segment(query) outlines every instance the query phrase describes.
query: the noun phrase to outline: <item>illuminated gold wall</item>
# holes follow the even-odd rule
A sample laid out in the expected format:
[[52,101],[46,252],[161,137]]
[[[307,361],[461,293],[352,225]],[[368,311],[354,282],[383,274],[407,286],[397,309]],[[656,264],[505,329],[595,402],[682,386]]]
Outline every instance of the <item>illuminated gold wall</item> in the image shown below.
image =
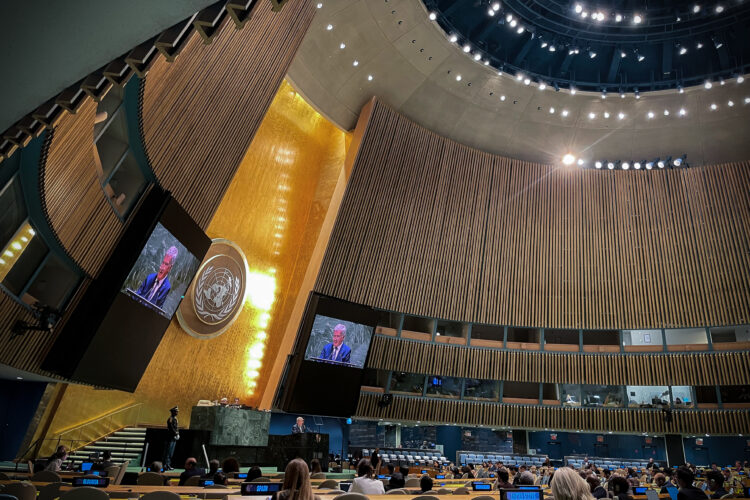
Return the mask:
[[[341,181],[349,137],[312,109],[287,82],[283,82],[218,209],[207,230],[209,237],[231,239],[243,249],[250,269],[248,299],[237,321],[223,335],[211,340],[200,340],[188,336],[173,319],[134,395],[122,392],[70,386],[63,397],[47,436],[51,436],[82,422],[136,402],[142,402],[141,423],[165,424],[170,406],[180,405],[183,426],[189,421],[189,410],[198,400],[240,397],[243,403],[257,407],[266,388],[269,372],[277,356],[285,357],[287,353],[279,351],[291,312],[327,212],[339,208],[330,204],[336,183]],[[275,384],[267,390],[275,391]]]

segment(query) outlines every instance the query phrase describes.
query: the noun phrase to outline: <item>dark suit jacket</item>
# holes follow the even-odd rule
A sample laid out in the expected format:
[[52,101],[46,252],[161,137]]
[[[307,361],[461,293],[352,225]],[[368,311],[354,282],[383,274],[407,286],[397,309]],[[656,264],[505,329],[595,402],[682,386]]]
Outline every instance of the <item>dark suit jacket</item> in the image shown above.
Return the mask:
[[292,434],[295,434],[304,433],[308,432],[306,427],[304,424],[300,427],[295,423],[292,427]]
[[334,351],[333,343],[328,343],[323,349],[321,353],[320,358],[329,360],[342,362],[349,363],[351,355],[351,348],[345,344],[342,344],[336,357],[336,359],[332,359],[333,349]]
[[679,489],[677,496],[678,500],[707,500],[708,497],[704,491],[698,488],[692,486],[688,487]]
[[[165,277],[161,285],[157,290],[150,302],[162,308],[168,293],[171,289],[171,285],[167,277]],[[157,273],[151,273],[147,277],[138,289],[136,293],[147,300],[149,300],[149,296],[152,288],[156,280]]]
[[192,469],[183,471],[180,476],[178,486],[183,486],[187,479],[193,476],[200,476],[204,475],[205,471],[204,469],[196,467]]

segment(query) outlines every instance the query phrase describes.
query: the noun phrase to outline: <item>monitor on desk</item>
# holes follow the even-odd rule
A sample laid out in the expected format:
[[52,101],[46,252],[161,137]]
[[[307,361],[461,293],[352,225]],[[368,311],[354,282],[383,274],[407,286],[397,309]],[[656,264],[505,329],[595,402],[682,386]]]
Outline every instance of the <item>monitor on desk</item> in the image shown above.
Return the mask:
[[521,490],[538,490],[541,488],[538,486],[526,485],[528,486],[518,486],[518,489]]
[[209,486],[213,486],[215,483],[213,479],[200,479],[199,482],[199,486],[204,487]]
[[352,482],[340,482],[339,485],[339,487],[342,491],[347,492],[348,492],[352,484]]
[[428,472],[428,470],[421,470],[421,474],[427,474]]
[[445,475],[443,474],[438,474],[434,477],[437,479],[445,479]]
[[647,487],[635,487],[634,490],[634,494],[637,495],[646,495]]
[[82,462],[80,465],[80,470],[81,472],[85,472],[90,471],[93,465],[93,462]]
[[501,489],[501,500],[543,500],[543,493],[540,489],[534,490],[508,489]]
[[75,487],[87,486],[101,488],[106,488],[109,484],[110,478],[106,477],[95,478],[79,477],[74,477],[72,484]]
[[241,484],[241,495],[246,496],[270,496],[281,490],[282,483],[254,483],[246,482]]
[[233,473],[233,478],[236,479],[247,479],[247,473],[242,473],[236,472],[238,473]]
[[477,482],[473,482],[472,487],[473,491],[491,491],[492,489],[492,484],[488,483]]
[[667,486],[667,492],[669,493],[671,500],[678,500],[678,488],[673,486]]

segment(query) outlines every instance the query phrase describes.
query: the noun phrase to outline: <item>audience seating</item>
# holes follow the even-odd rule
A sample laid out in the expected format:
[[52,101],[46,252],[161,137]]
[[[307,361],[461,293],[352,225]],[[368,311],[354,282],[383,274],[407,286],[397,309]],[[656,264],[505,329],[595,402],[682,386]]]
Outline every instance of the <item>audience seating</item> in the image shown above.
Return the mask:
[[467,487],[463,486],[465,487],[460,487],[453,490],[453,494],[456,495],[470,495],[470,491]]
[[35,486],[28,482],[19,482],[7,484],[3,491],[4,494],[15,496],[18,500],[36,500],[37,496],[37,490]]
[[326,479],[326,474],[321,472],[317,473],[315,473],[310,476],[312,480],[313,479]]
[[412,487],[420,487],[420,479],[415,478],[411,478],[405,481],[405,487],[409,488]]
[[337,481],[332,479],[327,479],[319,484],[318,487],[320,489],[339,489],[339,486]]
[[263,476],[256,478],[249,482],[256,483],[262,483],[271,482],[270,478]]
[[413,498],[412,500],[439,500],[436,496],[430,495],[424,494],[426,495],[420,495]]
[[386,494],[407,494],[407,492],[402,489],[394,489],[386,492]]
[[[411,466],[415,466],[431,464],[436,461],[441,464],[446,465],[450,462],[437,450],[397,449],[395,450],[385,449],[378,452],[383,464],[391,463],[395,465]],[[371,457],[373,450],[367,449],[363,449],[362,452],[363,457]]]
[[30,481],[35,482],[48,482],[52,483],[57,482],[62,482],[62,478],[56,472],[43,470],[35,473],[31,478]]
[[183,482],[184,486],[198,486],[200,483],[201,476],[199,475],[189,477],[184,483]]
[[163,486],[165,482],[165,477],[158,473],[154,472],[146,472],[139,475],[137,479],[137,485]]
[[494,453],[484,453],[462,452],[458,452],[459,459],[458,460],[458,465],[476,464],[490,461],[494,463],[501,462],[506,465],[513,465],[542,466],[547,459],[547,455],[509,455]]
[[[637,469],[645,468],[648,464],[647,460],[621,458],[588,457],[588,462],[595,465],[600,468],[613,469],[627,468],[631,467]],[[585,457],[575,456],[577,457],[566,457],[566,463],[577,468],[581,468]]]
[[100,489],[88,486],[81,487],[77,487],[68,491],[67,491],[60,496],[60,500],[109,500],[108,494]]
[[346,493],[336,496],[336,500],[369,500],[369,499],[366,495],[359,493]]
[[53,500],[60,497],[60,487],[63,483],[52,483],[38,488],[38,495],[36,500]]

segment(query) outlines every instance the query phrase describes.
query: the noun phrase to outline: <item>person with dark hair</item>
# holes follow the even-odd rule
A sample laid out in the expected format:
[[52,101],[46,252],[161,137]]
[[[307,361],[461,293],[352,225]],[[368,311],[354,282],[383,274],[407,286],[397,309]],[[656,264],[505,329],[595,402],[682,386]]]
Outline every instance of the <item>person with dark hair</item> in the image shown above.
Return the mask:
[[707,496],[704,491],[697,487],[693,486],[694,478],[694,473],[687,467],[683,466],[678,468],[675,474],[677,483],[679,487],[678,496],[678,500],[706,500]]
[[183,486],[188,479],[193,476],[201,476],[204,474],[204,470],[198,467],[197,466],[197,460],[193,457],[191,457],[186,460],[185,465],[185,470],[181,474],[179,480],[178,486]]
[[351,493],[361,493],[365,495],[372,495],[385,494],[383,482],[377,479],[372,479],[373,469],[370,460],[366,459],[361,459],[357,466],[357,477],[352,480],[352,484],[348,491]]
[[728,492],[724,487],[724,476],[720,472],[711,470],[706,474],[706,478],[708,482],[708,489],[713,492],[710,498],[714,499],[718,499],[723,496],[728,494]]
[[653,476],[653,482],[656,486],[655,490],[657,490],[659,494],[668,494],[666,487],[667,482],[666,477],[663,473],[659,472]]
[[310,468],[311,474],[322,473],[322,468],[320,462],[317,458],[315,458],[311,460],[310,464]]
[[506,489],[513,488],[513,485],[509,481],[509,474],[508,470],[504,468],[500,468],[497,472],[497,479],[495,485],[495,489]]
[[518,486],[521,476],[526,470],[526,468],[523,464],[518,469],[517,473],[515,474],[512,482],[514,486]]
[[630,484],[626,478],[618,475],[614,475],[616,476],[612,476],[609,482],[609,487],[612,492],[613,496],[620,499],[618,500],[633,500],[633,499],[629,492],[630,490]]
[[[385,487],[385,490],[388,491],[395,489],[399,489],[404,488],[405,484],[405,477],[401,471],[396,471],[393,465],[389,463],[387,466],[390,478],[388,483]],[[408,475],[408,468],[407,473]]]
[[313,494],[308,466],[302,459],[297,458],[289,462],[285,470],[282,490],[273,494],[271,500],[315,500],[319,498]]
[[68,455],[68,449],[63,445],[59,445],[54,454],[49,457],[45,470],[49,471],[58,472],[62,470],[62,466],[63,462],[67,459]]
[[163,462],[165,471],[172,470],[171,462],[179,435],[179,426],[177,416],[179,412],[179,408],[176,406],[170,409],[170,416],[167,421],[167,427],[169,434],[165,447],[164,459]]
[[240,472],[240,465],[237,459],[233,457],[229,457],[224,459],[222,463],[222,470],[225,474],[229,474],[233,473]]
[[585,479],[589,485],[591,492],[592,496],[596,499],[607,498],[608,494],[605,488],[602,487],[598,478],[594,475],[590,475]]
[[112,455],[110,450],[104,450],[101,457],[97,462],[92,465],[92,470],[100,471],[104,471],[108,467],[114,466],[116,464],[112,460]]
[[220,466],[220,462],[216,459],[213,459],[209,461],[209,470],[204,473],[203,478],[205,479],[213,479],[214,475],[219,471]]
[[429,475],[425,474],[420,478],[420,487],[421,493],[424,493],[432,490],[433,486],[433,481],[432,479]]
[[260,477],[262,477],[262,471],[260,467],[258,466],[253,466],[248,470],[247,475],[246,481],[249,482]]
[[226,485],[227,483],[227,476],[221,471],[217,471],[213,476],[212,478],[214,482],[215,485]]

